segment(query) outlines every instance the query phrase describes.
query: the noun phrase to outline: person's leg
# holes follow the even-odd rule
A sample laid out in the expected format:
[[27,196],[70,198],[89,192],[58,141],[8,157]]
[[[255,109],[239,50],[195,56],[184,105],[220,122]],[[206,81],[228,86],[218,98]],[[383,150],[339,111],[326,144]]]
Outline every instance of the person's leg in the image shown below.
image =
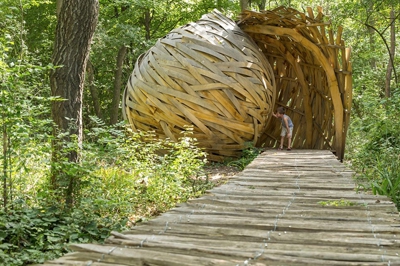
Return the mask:
[[293,128],[289,128],[290,132],[290,137],[288,139],[288,148],[286,149],[291,150],[291,142],[292,136]]
[[280,146],[279,149],[283,149],[284,140],[284,136],[281,136]]
[[283,149],[285,134],[286,136],[286,128],[282,127],[281,132],[281,138],[280,145],[279,149]]

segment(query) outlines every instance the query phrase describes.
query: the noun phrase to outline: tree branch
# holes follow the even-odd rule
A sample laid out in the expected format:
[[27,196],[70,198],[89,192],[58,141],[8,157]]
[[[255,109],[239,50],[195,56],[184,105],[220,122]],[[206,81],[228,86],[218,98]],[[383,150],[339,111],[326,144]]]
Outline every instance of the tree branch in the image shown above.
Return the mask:
[[394,60],[392,55],[390,51],[390,49],[387,43],[385,38],[384,37],[381,32],[380,32],[373,26],[366,23],[364,23],[365,26],[370,28],[377,32],[378,35],[380,36],[384,43],[388,52],[390,60],[390,63],[392,66],[395,79],[395,82],[397,85],[398,81],[396,70],[394,64]]

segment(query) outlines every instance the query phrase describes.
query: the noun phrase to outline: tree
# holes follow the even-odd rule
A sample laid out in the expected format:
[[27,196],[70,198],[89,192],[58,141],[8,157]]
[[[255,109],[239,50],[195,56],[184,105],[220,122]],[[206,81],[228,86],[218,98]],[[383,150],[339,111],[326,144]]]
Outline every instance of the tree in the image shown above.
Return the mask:
[[249,3],[249,1],[247,0],[240,0],[240,3],[241,11],[243,11],[247,9],[248,9]]
[[58,97],[62,100],[52,102],[52,117],[54,124],[53,137],[52,172],[50,181],[53,189],[63,189],[65,193],[65,199],[68,206],[73,205],[74,194],[78,188],[78,178],[75,172],[62,167],[62,162],[77,164],[80,162],[80,148],[82,144],[82,109],[83,89],[86,65],[88,60],[92,38],[97,25],[99,9],[99,4],[98,0],[72,0],[66,1],[58,0],[57,7],[58,18],[54,48],[52,59],[53,64],[58,67],[51,73],[50,78],[52,96]]
[[110,116],[110,124],[112,125],[117,123],[118,122],[119,112],[119,108],[122,84],[122,73],[124,60],[126,56],[127,50],[126,46],[121,46],[118,53],[114,79],[114,93],[111,107]]
[[392,72],[394,72],[396,84],[397,82],[397,76],[395,71],[396,71],[394,66],[395,50],[396,35],[395,28],[395,16],[394,9],[392,6],[390,13],[390,45],[389,52],[388,50],[390,60],[387,66],[386,78],[385,87],[385,95],[388,99],[391,95],[391,87],[390,85],[392,77]]

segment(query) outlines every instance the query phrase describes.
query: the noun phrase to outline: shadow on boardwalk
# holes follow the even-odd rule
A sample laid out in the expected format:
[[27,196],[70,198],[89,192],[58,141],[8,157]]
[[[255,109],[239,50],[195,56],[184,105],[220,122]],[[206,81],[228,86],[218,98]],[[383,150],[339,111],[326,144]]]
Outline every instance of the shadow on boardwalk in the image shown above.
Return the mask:
[[232,179],[226,184],[213,189],[203,196],[181,205],[146,223],[136,226],[133,230],[120,233],[114,232],[104,245],[84,244],[71,246],[74,252],[43,265],[83,265],[87,266],[124,265],[301,265],[400,265],[400,226],[399,215],[394,205],[386,198],[356,192],[352,177],[353,173],[337,160],[329,151],[311,150],[301,150],[283,151],[267,150],[253,161],[246,169]]

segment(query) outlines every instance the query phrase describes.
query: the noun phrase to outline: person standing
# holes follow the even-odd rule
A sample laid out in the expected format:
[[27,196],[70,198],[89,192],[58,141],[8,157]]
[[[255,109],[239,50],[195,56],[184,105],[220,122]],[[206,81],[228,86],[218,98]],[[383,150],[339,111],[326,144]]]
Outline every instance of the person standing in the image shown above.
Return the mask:
[[290,117],[285,114],[285,110],[286,111],[284,107],[278,107],[277,110],[276,114],[272,113],[274,114],[272,115],[281,120],[282,125],[281,134],[281,141],[278,150],[282,150],[283,148],[284,141],[285,135],[288,139],[288,143],[287,150],[290,151],[291,149],[291,142],[293,129],[294,125]]

